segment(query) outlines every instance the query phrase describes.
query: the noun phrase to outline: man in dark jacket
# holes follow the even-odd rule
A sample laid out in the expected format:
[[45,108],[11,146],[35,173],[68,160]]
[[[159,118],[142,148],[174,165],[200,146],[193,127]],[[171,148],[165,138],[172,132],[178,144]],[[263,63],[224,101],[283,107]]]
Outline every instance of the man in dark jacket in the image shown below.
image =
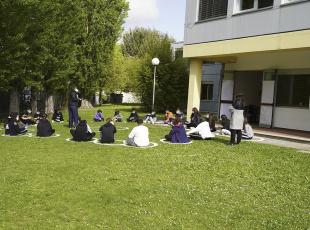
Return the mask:
[[55,133],[55,129],[52,129],[51,123],[49,122],[47,118],[47,114],[44,113],[38,123],[37,128],[37,136],[42,137],[48,137],[54,134]]
[[100,127],[99,131],[101,132],[101,137],[100,142],[103,143],[113,143],[115,142],[114,137],[115,132],[116,134],[116,129],[111,118],[108,118],[106,124]]
[[78,124],[78,108],[80,104],[81,100],[79,97],[78,90],[76,87],[71,93],[69,96],[68,108],[69,118],[69,128],[72,128],[73,126],[73,121],[75,125],[76,128]]

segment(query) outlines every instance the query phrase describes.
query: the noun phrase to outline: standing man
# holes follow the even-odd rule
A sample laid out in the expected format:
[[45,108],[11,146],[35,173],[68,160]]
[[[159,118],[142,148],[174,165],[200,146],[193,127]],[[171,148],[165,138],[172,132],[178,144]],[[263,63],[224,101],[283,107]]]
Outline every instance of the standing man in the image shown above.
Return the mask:
[[73,121],[76,128],[78,124],[78,108],[82,99],[79,98],[78,89],[75,87],[73,91],[70,93],[69,98],[68,106],[69,120],[69,128],[72,128],[73,126]]
[[[241,142],[243,125],[244,125],[244,105],[243,94],[237,94],[235,101],[233,103],[232,107],[230,108],[231,114],[231,120],[230,124],[231,138],[229,144],[230,145],[238,144]],[[236,134],[237,136],[237,143],[236,140]]]

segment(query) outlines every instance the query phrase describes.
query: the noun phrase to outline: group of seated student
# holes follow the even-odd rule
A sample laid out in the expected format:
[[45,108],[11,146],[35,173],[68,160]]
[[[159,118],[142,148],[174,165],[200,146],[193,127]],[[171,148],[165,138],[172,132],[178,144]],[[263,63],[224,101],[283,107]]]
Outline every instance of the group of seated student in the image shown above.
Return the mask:
[[[254,137],[254,133],[252,127],[248,122],[247,118],[245,118],[244,121],[244,127],[242,131],[242,139],[247,139],[249,140],[253,138]],[[221,133],[224,135],[230,136],[231,135],[230,126],[230,121],[227,117],[226,115],[221,115],[221,124],[222,126]]]
[[129,117],[127,120],[127,122],[137,122],[139,118],[138,114],[134,108],[133,108]]
[[97,110],[97,112],[94,117],[94,121],[97,122],[105,121],[104,120],[104,116],[102,110]]
[[80,120],[79,118],[79,122],[75,129],[71,129],[70,132],[73,138],[73,140],[78,142],[91,141],[94,136],[95,136],[95,132],[92,132],[92,131],[88,124],[86,120]]
[[196,128],[193,128],[188,131],[187,134],[188,135],[193,139],[204,140],[209,140],[215,137],[215,136],[212,132],[210,128],[210,125],[208,121],[207,122],[207,117],[200,117],[201,123],[198,124]]
[[144,123],[148,123],[155,124],[156,120],[157,121],[156,113],[157,112],[153,111],[152,112],[146,115],[145,116],[143,121]]
[[5,131],[5,135],[13,136],[22,135],[27,133],[27,129],[25,124],[20,120],[19,115],[18,113],[10,113],[7,118],[7,120],[4,125]]
[[21,114],[20,119],[20,121],[26,125],[31,125],[35,124],[34,120],[32,116],[32,114],[30,109],[29,109],[25,111]]

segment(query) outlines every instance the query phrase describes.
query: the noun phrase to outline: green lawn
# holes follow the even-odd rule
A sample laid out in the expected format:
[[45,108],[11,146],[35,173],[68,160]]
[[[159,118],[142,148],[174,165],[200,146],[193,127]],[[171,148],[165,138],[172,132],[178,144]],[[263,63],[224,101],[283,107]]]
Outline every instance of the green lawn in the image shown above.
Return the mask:
[[[158,141],[170,130],[166,127],[149,126],[151,141],[159,143],[158,148],[144,149],[96,145],[92,143],[81,143],[65,142],[66,138],[70,137],[68,128],[61,124],[53,124],[61,137],[45,139],[23,137],[0,137],[0,229],[212,229],[310,229],[310,155],[301,153],[291,149],[253,143],[244,142],[239,146],[225,146],[226,139],[219,138],[212,141],[196,141],[190,145],[172,145],[164,144]],[[80,110],[80,115],[90,121],[92,127],[100,127],[91,121],[95,110]],[[108,105],[102,108],[105,115],[112,115],[115,106]],[[120,140],[125,139],[130,130],[117,132],[116,139]],[[124,116],[129,114],[130,107],[119,106]],[[121,123],[117,127],[131,127],[135,124]]]

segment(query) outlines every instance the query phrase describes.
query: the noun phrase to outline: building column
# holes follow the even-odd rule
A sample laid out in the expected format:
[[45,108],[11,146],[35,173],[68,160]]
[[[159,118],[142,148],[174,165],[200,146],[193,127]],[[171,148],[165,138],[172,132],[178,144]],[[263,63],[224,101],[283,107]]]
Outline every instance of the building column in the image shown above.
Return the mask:
[[192,59],[190,62],[190,68],[189,83],[188,94],[187,113],[187,120],[189,121],[190,119],[192,108],[195,107],[199,110],[200,108],[201,87],[202,73],[202,68],[203,60],[197,59]]

